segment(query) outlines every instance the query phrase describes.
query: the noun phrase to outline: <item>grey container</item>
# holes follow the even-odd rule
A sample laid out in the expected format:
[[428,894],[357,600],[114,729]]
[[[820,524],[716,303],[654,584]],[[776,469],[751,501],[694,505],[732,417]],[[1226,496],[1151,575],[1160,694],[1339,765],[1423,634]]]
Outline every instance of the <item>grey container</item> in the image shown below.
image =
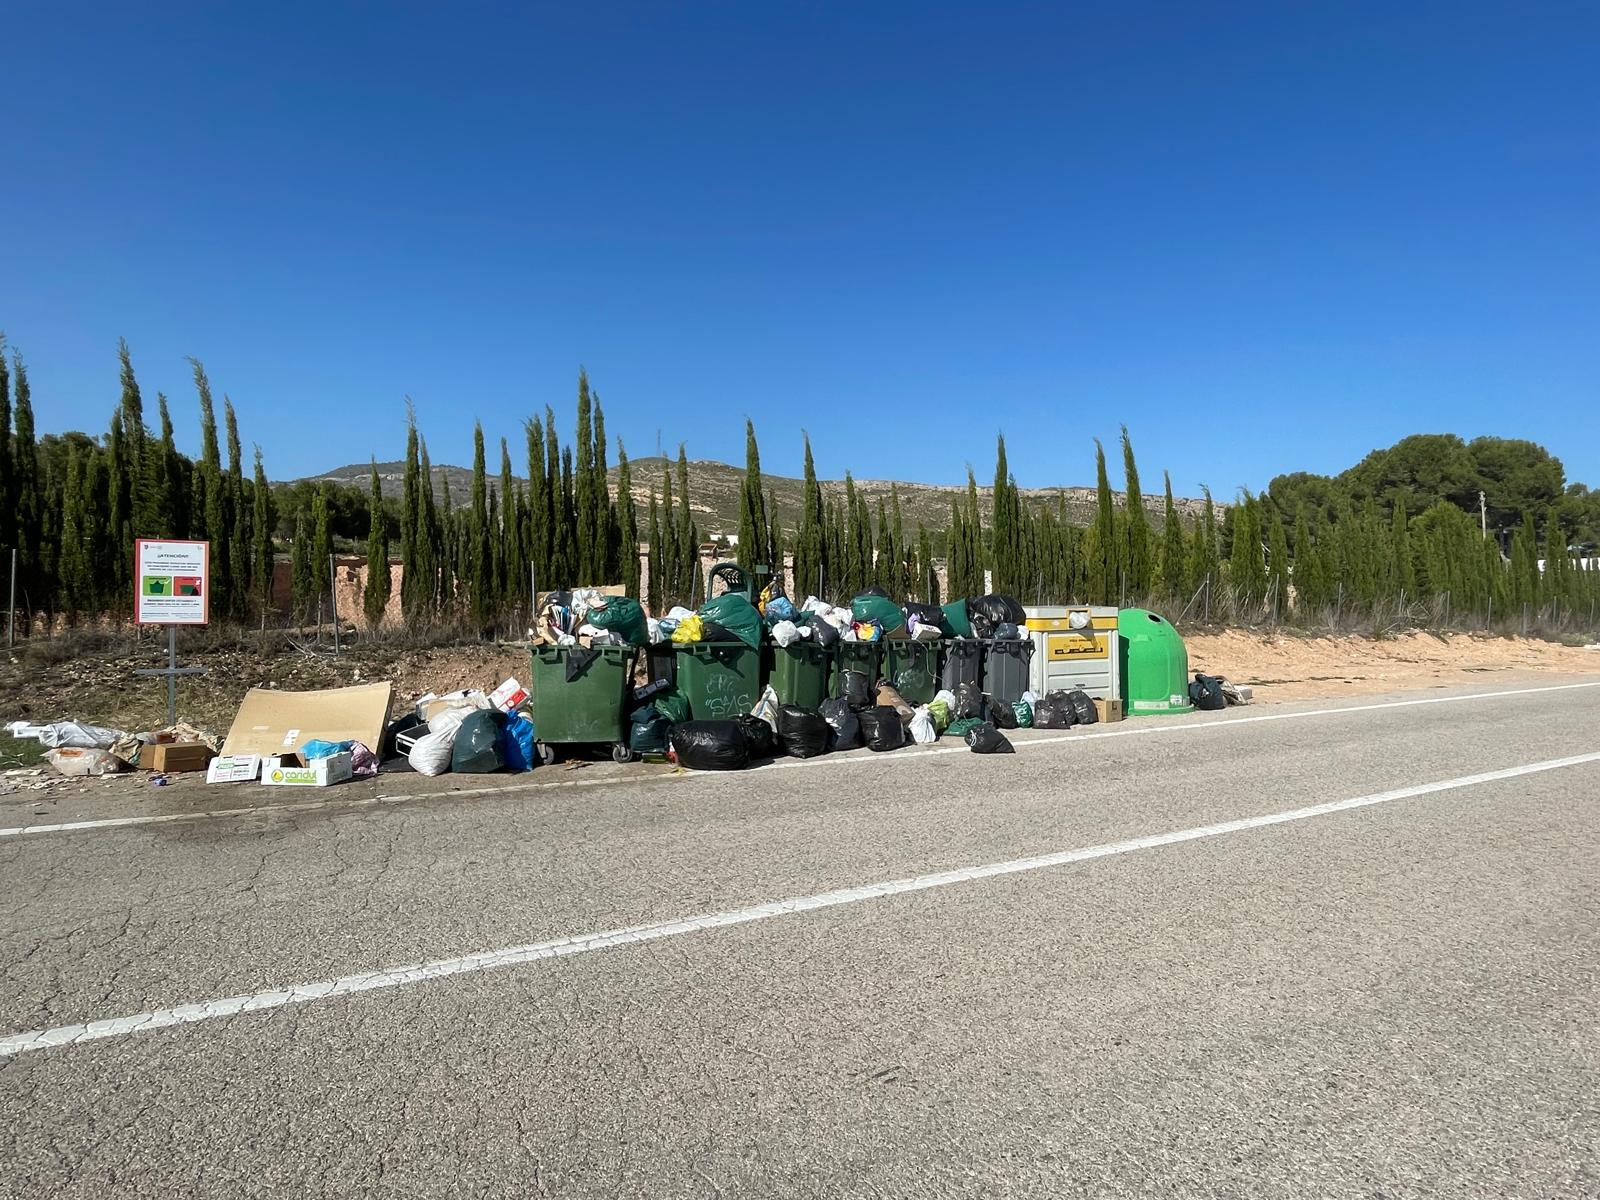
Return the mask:
[[982,684],[983,643],[973,639],[951,639],[940,643],[942,662],[940,674],[940,684],[942,688],[953,691],[963,683]]
[[982,690],[995,704],[1014,705],[1029,688],[1031,663],[1035,648],[1031,640],[1004,640],[994,639],[983,641],[983,663]]

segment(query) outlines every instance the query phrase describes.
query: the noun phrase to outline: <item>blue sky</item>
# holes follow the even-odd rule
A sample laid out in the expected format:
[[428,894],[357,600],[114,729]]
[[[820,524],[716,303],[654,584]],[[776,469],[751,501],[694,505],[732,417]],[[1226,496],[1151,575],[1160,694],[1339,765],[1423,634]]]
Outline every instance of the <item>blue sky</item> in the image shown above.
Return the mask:
[[742,461],[744,416],[756,419],[767,469],[798,474],[801,426],[811,431],[821,473],[945,482],[992,473],[994,432],[1007,432],[1012,469],[1025,487],[1092,482],[1092,440],[1129,423],[1147,482],[1169,467],[1180,491],[1258,487],[1282,470],[1336,471],[1410,431],[1534,437],[1564,459],[1570,476],[1600,486],[1600,9],[1591,3],[1488,4],[1399,5],[367,4],[8,6],[0,107],[8,115],[0,175],[0,327],[27,357],[43,428],[104,430],[117,395],[115,342],[126,336],[149,404],[166,390],[185,447],[199,444],[185,354],[199,355],[278,479],[403,450],[403,396],[414,397],[435,461],[469,462],[472,420],[515,440],[524,416],[550,402],[570,434],[574,378],[582,362],[635,457],[686,439],[692,457]]

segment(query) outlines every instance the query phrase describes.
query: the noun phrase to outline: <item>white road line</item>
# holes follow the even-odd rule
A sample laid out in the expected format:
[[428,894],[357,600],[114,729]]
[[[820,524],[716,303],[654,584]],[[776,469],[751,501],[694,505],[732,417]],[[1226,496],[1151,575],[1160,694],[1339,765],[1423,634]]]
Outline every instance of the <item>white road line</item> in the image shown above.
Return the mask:
[[[336,797],[296,804],[265,805],[201,812],[100,819],[0,828],[0,838],[16,837],[308,811],[330,808],[356,808],[442,799],[462,799],[499,795],[512,795],[537,789],[630,786],[723,773],[686,771],[620,778],[614,777],[545,783],[536,781],[488,787],[351,799]],[[1450,696],[1429,697],[1309,710],[1163,722],[1160,718],[1138,718],[1129,727],[1094,731],[1075,730],[1048,737],[1031,737],[1014,742],[1017,750],[1097,739],[1184,733],[1241,726],[1263,722],[1299,720],[1352,713],[1523,696],[1600,687],[1600,680]],[[883,755],[822,756],[806,760],[782,759],[760,770],[789,770],[900,762],[933,756],[970,753],[963,742],[953,746],[906,749]]]
[[379,970],[73,1025],[21,1032],[0,1038],[0,1058],[35,1051],[378,990],[661,939],[997,877],[1031,872],[1208,838],[1600,761],[1600,751],[1444,780],[1290,810],[1049,854],[886,881],[733,909]]

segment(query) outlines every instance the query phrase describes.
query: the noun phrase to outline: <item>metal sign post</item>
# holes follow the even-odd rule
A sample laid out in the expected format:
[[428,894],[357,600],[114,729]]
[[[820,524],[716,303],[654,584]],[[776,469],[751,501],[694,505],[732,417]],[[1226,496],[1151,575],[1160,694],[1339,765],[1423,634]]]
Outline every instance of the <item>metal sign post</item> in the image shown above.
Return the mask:
[[137,539],[135,545],[135,618],[137,624],[164,624],[168,626],[168,665],[164,668],[137,669],[136,676],[167,676],[168,726],[177,723],[177,677],[205,673],[205,668],[177,666],[176,629],[179,624],[204,625],[209,622],[209,541]]

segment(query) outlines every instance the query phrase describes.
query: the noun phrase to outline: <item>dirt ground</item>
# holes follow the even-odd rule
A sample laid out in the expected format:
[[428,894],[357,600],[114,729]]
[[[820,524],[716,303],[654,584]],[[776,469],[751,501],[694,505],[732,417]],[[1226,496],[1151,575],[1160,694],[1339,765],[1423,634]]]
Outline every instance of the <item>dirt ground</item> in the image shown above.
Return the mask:
[[1519,679],[1544,674],[1600,674],[1600,649],[1587,649],[1534,639],[1414,632],[1383,639],[1356,636],[1312,637],[1244,631],[1227,631],[1186,636],[1191,668],[1255,686],[1257,703],[1360,695],[1495,680]]

